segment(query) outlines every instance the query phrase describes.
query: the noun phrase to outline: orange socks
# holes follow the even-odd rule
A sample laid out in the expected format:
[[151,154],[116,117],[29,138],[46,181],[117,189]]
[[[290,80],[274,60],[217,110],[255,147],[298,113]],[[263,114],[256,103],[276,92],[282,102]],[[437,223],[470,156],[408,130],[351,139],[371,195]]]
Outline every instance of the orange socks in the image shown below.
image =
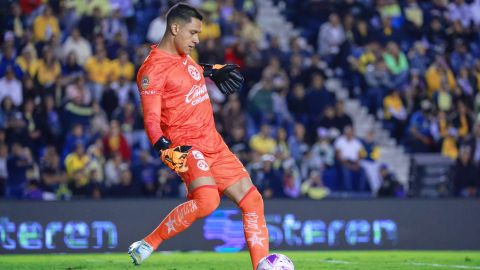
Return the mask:
[[192,199],[178,206],[170,212],[155,230],[144,239],[155,251],[163,241],[169,239],[188,228],[195,220],[206,216],[213,212],[218,206],[220,202],[220,197],[216,186],[202,186],[194,190],[192,194]]
[[[155,251],[164,240],[169,239],[188,228],[193,222],[212,213],[218,206],[220,202],[219,194],[216,186],[203,186],[194,190],[191,195],[192,199],[178,206],[170,212],[155,230],[144,239]],[[260,259],[268,255],[269,249],[269,243],[268,232],[265,221],[263,200],[260,194],[256,188],[252,187],[238,204],[242,212],[245,239],[250,253],[253,269],[256,269]]]
[[269,243],[268,232],[265,221],[263,200],[256,187],[252,187],[239,203],[239,207],[241,208],[245,237],[250,254],[253,268],[255,270],[261,258],[267,256],[269,251]]

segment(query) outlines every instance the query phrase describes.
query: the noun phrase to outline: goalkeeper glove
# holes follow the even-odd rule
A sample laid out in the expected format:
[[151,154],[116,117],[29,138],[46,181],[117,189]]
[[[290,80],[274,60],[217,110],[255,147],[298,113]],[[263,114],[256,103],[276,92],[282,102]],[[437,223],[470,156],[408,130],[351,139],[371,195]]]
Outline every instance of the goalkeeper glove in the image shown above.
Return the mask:
[[187,171],[188,167],[186,163],[189,150],[193,147],[189,146],[178,146],[174,148],[170,148],[171,143],[172,142],[163,136],[154,144],[154,149],[158,151],[162,160],[164,164],[177,173],[182,173]]
[[223,65],[217,64],[211,65],[213,64],[199,64],[203,67],[204,71],[203,75],[212,79],[216,85],[223,94],[227,95],[231,94],[240,90],[244,81],[243,76],[237,71],[238,65],[232,64],[227,64]]

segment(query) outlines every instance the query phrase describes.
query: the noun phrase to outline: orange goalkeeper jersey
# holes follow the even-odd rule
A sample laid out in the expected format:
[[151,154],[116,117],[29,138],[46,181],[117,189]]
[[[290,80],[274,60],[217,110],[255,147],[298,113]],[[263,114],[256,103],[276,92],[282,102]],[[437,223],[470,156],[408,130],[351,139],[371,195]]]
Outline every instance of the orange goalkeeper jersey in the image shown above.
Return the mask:
[[137,77],[137,83],[140,93],[144,116],[144,123],[147,134],[153,146],[162,135],[172,141],[172,147],[180,145],[190,145],[206,153],[213,153],[219,151],[224,144],[222,139],[215,127],[212,108],[206,86],[202,67],[195,63],[193,59],[188,56],[173,55],[159,49],[154,45],[138,72]]

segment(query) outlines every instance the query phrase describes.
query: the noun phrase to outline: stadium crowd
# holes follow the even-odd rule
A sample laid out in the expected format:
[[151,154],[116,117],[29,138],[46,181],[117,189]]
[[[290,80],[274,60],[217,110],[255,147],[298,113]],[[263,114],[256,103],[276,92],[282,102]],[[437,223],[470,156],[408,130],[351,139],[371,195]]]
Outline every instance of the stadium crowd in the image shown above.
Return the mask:
[[[246,79],[242,92],[228,96],[221,95],[213,82],[207,81],[218,130],[232,150],[247,167],[255,183],[265,198],[306,198],[319,199],[341,193],[397,197],[406,197],[406,192],[386,165],[379,165],[377,172],[369,173],[369,165],[376,163],[380,152],[371,132],[364,138],[356,138],[351,118],[345,111],[344,102],[324,87],[326,79],[333,76],[340,78],[349,89],[351,97],[360,99],[370,112],[380,119],[395,138],[412,152],[439,152],[457,161],[453,193],[459,196],[477,196],[479,191],[480,133],[479,119],[480,107],[480,1],[466,2],[373,0],[353,1],[273,1],[286,7],[283,12],[302,32],[301,36],[292,38],[287,48],[281,48],[279,37],[265,35],[255,21],[256,5],[254,0],[196,0],[189,3],[200,8],[205,15],[200,43],[192,57],[200,63],[236,63]],[[173,1],[102,0],[76,1],[9,0],[9,8],[1,9],[0,114],[0,192],[5,198],[47,200],[79,198],[182,197],[185,191],[179,177],[163,165],[151,147],[143,129],[143,119],[135,78],[136,72],[153,44],[160,40],[166,28],[164,14]]]

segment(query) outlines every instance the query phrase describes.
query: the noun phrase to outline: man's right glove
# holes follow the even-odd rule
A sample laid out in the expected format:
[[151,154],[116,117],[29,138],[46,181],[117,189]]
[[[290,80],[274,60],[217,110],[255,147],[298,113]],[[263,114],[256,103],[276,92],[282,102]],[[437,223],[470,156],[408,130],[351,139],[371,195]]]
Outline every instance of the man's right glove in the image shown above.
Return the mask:
[[238,65],[232,64],[227,64],[223,65],[219,64],[199,64],[203,67],[204,71],[203,75],[212,79],[216,85],[223,94],[228,95],[236,92],[240,90],[243,84],[244,80],[243,76],[237,71]]
[[171,142],[166,137],[162,136],[153,147],[159,152],[162,161],[166,165],[171,169],[177,173],[182,173],[187,171],[188,167],[186,163],[187,162],[187,158],[189,151],[193,147],[189,146],[178,146],[174,148],[170,148]]

